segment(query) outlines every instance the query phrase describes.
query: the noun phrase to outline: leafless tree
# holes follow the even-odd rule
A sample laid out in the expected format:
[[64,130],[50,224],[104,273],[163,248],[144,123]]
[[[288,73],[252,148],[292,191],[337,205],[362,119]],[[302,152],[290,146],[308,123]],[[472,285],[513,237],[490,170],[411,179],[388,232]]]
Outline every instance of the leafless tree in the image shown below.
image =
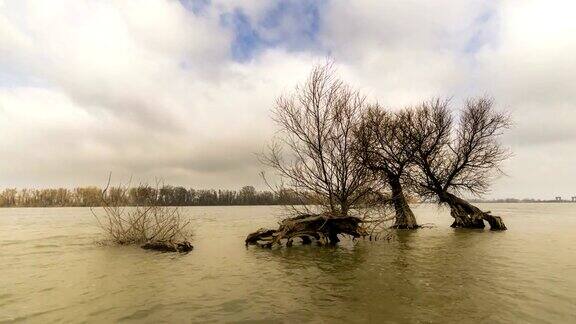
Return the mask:
[[[279,97],[273,110],[273,119],[280,128],[279,140],[270,146],[269,151],[262,156],[263,163],[275,170],[282,180],[284,186],[298,193],[306,203],[321,207],[321,213],[332,218],[349,217],[353,211],[357,216],[359,211],[371,198],[379,185],[375,174],[366,168],[355,154],[355,138],[353,129],[359,121],[366,106],[364,97],[335,76],[332,64],[315,66],[306,82],[296,88],[294,92]],[[331,242],[337,241],[336,236],[329,237]],[[303,204],[298,209],[309,208]]]
[[510,125],[509,115],[495,111],[492,99],[483,97],[467,100],[455,123],[449,109],[449,101],[439,99],[423,103],[418,108],[405,110],[402,114],[405,125],[402,128],[410,139],[410,146],[414,152],[417,169],[410,173],[410,177],[418,186],[420,194],[426,197],[434,197],[451,208],[451,214],[455,220],[451,227],[483,228],[485,219],[493,230],[505,230],[506,227],[500,217],[491,215],[490,212],[484,212],[458,196],[464,193],[479,195],[487,192],[493,178],[502,172],[498,165],[510,155],[499,141],[499,137]]
[[405,124],[401,120],[405,115],[397,114],[384,110],[378,105],[373,105],[365,112],[361,121],[355,131],[357,138],[359,156],[367,168],[379,175],[382,181],[387,183],[391,191],[389,201],[393,204],[395,211],[395,219],[394,228],[407,229],[414,229],[419,227],[405,196],[403,188],[405,175],[413,161],[413,153],[410,147],[406,133],[400,128]]
[[[374,190],[375,177],[354,155],[354,138],[353,129],[360,119],[365,105],[365,98],[335,76],[332,64],[315,66],[307,81],[302,85],[297,87],[293,93],[279,97],[273,110],[274,120],[279,126],[281,130],[280,142],[276,142],[263,157],[263,161],[277,172],[289,187],[306,196],[306,200],[320,205],[334,216],[346,216],[350,211],[364,202],[366,197]],[[282,149],[288,149],[290,156],[287,160]]]
[[[111,188],[109,179],[108,184],[102,192],[100,205],[102,209],[91,208],[92,213],[110,241],[116,244],[124,245],[137,244],[162,244],[166,247],[173,246],[177,251],[181,248],[180,244],[189,245],[187,240],[191,234],[189,227],[190,221],[181,216],[179,207],[161,206],[159,202],[159,181],[156,188],[144,184],[134,188],[129,185],[119,185]],[[126,197],[130,190],[136,190],[142,193],[146,193],[146,197],[142,197],[136,206],[126,206]]]

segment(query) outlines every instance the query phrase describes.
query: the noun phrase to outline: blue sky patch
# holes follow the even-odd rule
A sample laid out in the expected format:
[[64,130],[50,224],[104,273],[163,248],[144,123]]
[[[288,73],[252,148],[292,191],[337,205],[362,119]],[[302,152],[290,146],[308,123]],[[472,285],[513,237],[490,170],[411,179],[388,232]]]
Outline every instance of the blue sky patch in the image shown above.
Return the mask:
[[231,47],[232,56],[237,60],[244,61],[252,57],[259,47],[267,46],[266,41],[259,36],[248,16],[240,9],[236,8],[233,12],[222,14],[220,18],[221,20],[221,24],[227,28],[233,29],[234,33],[234,38]]
[[272,47],[281,47],[291,51],[309,50],[318,47],[317,37],[320,24],[320,7],[325,1],[302,1],[285,0],[275,2],[275,5],[268,9],[263,16],[256,21],[247,15],[241,8],[237,8],[233,11],[221,15],[221,23],[224,27],[233,29],[234,37],[231,49],[233,58],[239,61],[245,61],[251,59],[261,50]]
[[195,14],[201,14],[210,4],[210,0],[179,0],[182,5],[183,6],[188,10],[193,12]]
[[491,29],[491,23],[495,16],[495,12],[492,10],[488,10],[478,16],[474,23],[475,28],[474,32],[468,40],[464,46],[464,52],[467,54],[473,54],[480,50],[480,49],[493,38],[490,37]]

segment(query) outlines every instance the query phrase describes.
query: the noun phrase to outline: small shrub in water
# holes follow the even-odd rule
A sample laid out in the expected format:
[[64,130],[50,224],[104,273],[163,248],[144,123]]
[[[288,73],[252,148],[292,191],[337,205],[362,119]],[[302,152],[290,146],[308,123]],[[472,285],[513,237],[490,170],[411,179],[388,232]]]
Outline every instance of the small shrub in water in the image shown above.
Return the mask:
[[[159,189],[146,185],[141,185],[135,188],[120,185],[112,188],[106,187],[102,194],[102,210],[91,209],[93,214],[109,241],[113,243],[122,245],[143,244],[154,242],[160,242],[171,245],[187,241],[191,235],[190,227],[190,220],[183,218],[178,207],[162,206],[158,198]],[[127,206],[126,198],[129,192],[140,194],[134,206]]]

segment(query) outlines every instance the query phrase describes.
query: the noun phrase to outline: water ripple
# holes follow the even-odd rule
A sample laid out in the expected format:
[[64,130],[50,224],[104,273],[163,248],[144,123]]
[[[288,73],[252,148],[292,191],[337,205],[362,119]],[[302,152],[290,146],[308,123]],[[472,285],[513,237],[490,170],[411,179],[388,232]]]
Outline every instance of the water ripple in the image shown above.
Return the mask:
[[[576,214],[570,206],[557,207],[515,204],[489,206],[491,210],[505,216],[511,230],[505,233],[450,229],[448,211],[421,206],[415,210],[423,223],[436,222],[435,228],[410,232],[400,232],[393,241],[344,241],[340,248],[299,246],[269,250],[244,247],[242,240],[246,234],[256,228],[275,224],[274,207],[185,208],[197,226],[193,252],[185,255],[147,252],[135,247],[96,246],[98,231],[88,211],[79,208],[69,214],[59,211],[38,209],[11,214],[6,209],[0,220],[0,255],[0,321],[53,322],[115,322],[119,321],[148,322],[240,322],[244,321],[293,322],[576,322],[576,250],[573,245],[573,235],[576,231]],[[557,222],[541,222],[541,216],[562,218]]]

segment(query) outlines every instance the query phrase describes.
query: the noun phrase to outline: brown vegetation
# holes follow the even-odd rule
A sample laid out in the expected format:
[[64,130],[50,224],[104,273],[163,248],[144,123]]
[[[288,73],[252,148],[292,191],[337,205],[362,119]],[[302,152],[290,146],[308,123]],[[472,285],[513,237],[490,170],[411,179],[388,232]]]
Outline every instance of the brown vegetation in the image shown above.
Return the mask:
[[[107,240],[115,244],[124,245],[142,245],[143,248],[164,251],[172,251],[189,252],[193,246],[187,241],[191,235],[190,226],[190,220],[181,216],[179,207],[162,206],[158,204],[159,198],[157,194],[159,191],[147,185],[143,185],[133,188],[127,186],[120,185],[115,187],[106,187],[101,196],[101,209],[91,208],[92,212],[98,223],[105,233]],[[142,203],[135,206],[125,206],[123,198],[128,190],[135,190]]]

